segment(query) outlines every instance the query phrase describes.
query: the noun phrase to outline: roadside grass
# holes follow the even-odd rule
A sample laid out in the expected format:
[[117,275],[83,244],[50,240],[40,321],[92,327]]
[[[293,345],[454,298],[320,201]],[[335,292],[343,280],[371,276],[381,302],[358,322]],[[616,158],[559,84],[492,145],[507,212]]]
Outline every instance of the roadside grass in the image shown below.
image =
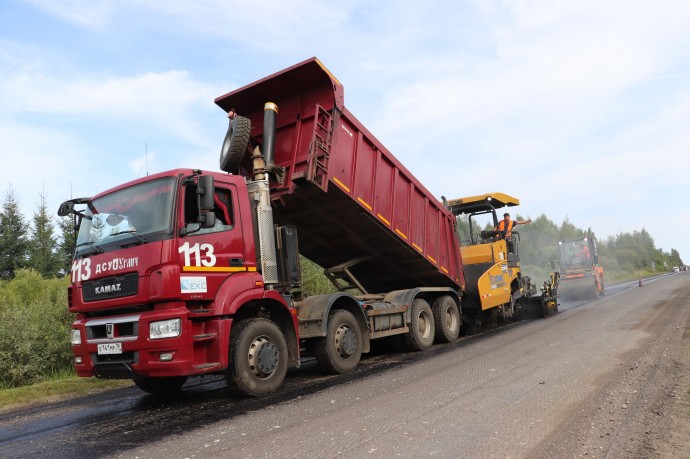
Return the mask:
[[626,272],[622,271],[611,271],[609,272],[605,271],[605,283],[609,284],[618,283],[630,282],[638,280],[641,280],[661,274],[665,272],[671,272],[669,271],[652,271],[640,270],[633,273]]
[[72,372],[56,375],[54,378],[31,385],[12,388],[0,388],[0,412],[8,411],[40,404],[54,402],[70,398],[87,395],[123,387],[127,387],[133,384],[131,380],[105,380],[94,378],[83,378],[75,376]]

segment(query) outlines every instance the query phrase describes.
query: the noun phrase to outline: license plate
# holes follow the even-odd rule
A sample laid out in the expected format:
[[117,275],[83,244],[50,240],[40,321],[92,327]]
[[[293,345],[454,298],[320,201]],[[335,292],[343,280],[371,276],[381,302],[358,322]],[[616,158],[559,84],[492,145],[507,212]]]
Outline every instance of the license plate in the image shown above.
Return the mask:
[[113,343],[105,343],[97,345],[97,351],[99,355],[110,354],[122,354],[122,343],[118,342]]

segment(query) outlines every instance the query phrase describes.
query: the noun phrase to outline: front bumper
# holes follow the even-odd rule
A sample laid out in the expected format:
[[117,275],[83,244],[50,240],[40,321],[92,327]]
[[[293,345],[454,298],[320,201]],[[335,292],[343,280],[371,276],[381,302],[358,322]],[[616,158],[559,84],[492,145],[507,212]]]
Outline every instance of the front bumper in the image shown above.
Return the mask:
[[[158,310],[140,313],[78,320],[74,322],[73,328],[79,330],[82,344],[72,345],[75,361],[74,366],[78,376],[120,379],[138,376],[156,377],[187,376],[203,374],[221,370],[227,366],[227,348],[231,319],[209,318],[200,322],[190,321],[186,307]],[[160,339],[150,339],[149,334],[150,323],[154,322],[180,318],[181,328],[179,336]],[[111,353],[99,352],[99,344],[116,345],[120,343],[121,352]]]

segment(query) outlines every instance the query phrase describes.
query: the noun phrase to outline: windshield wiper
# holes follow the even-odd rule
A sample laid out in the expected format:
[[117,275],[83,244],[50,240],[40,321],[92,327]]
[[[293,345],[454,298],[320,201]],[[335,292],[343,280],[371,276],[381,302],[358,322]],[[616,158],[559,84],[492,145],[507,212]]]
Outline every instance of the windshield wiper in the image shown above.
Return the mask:
[[109,237],[125,234],[132,235],[135,239],[134,241],[130,241],[120,244],[120,248],[125,248],[131,246],[145,244],[149,241],[143,237],[136,232],[136,229],[130,229],[128,230],[119,232],[109,235]]
[[76,248],[78,248],[86,245],[90,247],[92,250],[88,252],[83,253],[79,254],[82,255],[101,254],[104,253],[104,250],[91,241],[87,241],[76,245]]

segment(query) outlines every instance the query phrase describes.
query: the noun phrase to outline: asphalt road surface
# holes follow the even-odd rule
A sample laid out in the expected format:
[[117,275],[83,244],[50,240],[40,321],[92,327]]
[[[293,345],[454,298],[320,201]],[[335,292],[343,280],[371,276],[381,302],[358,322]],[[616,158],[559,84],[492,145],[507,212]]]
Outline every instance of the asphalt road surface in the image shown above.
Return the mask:
[[376,353],[366,358],[354,374],[324,377],[313,364],[291,372],[280,391],[266,398],[245,400],[234,397],[223,380],[211,378],[189,382],[180,396],[170,399],[158,399],[131,388],[0,414],[0,458],[58,457],[201,458],[437,457],[442,458],[473,457],[606,457],[611,458],[690,457],[690,274],[680,273],[607,292],[606,296],[596,301],[561,305],[561,313],[544,320],[527,321],[420,353]]

